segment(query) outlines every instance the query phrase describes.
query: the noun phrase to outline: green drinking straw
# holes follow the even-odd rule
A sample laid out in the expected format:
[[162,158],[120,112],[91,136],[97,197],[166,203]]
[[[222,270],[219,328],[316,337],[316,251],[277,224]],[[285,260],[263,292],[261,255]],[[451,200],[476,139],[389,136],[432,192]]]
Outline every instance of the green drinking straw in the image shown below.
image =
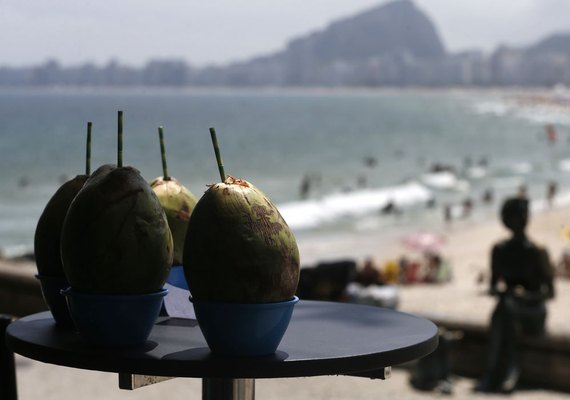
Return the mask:
[[167,162],[166,157],[166,153],[164,139],[163,127],[159,125],[158,129],[160,145],[162,163],[163,173],[163,180],[167,181],[171,180],[170,176],[168,174]]
[[87,125],[87,131],[86,152],[86,159],[85,172],[87,176],[89,176],[91,171],[91,142],[92,126],[92,122],[88,122]]
[[212,141],[214,148],[216,158],[220,175],[222,182],[225,182],[226,176],[224,170],[223,162],[220,153],[219,147],[215,130],[213,127],[209,128],[209,129],[211,136]]
[[120,169],[123,165],[123,111],[118,111],[118,142],[117,161],[117,165]]

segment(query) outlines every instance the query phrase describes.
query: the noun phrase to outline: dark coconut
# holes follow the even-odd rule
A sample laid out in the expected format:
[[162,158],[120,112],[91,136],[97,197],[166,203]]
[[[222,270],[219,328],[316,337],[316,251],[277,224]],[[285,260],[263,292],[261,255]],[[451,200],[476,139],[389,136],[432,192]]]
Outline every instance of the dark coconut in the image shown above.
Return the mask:
[[71,286],[76,290],[89,293],[114,294],[141,294],[155,292],[161,290],[167,278],[172,261],[173,243],[164,212],[156,196],[149,185],[135,168],[103,165],[94,172],[71,204],[64,223],[61,242],[61,251],[64,270]]
[[295,237],[275,206],[264,193],[247,181],[228,177],[225,182],[212,185],[197,203],[189,222],[184,251],[184,271],[192,296],[198,300],[233,303],[266,303],[290,300],[295,294],[299,278],[299,254]]
[[71,203],[83,186],[89,176],[85,175],[79,175],[74,178],[64,183],[54,194],[48,202],[39,219],[36,229],[34,239],[34,250],[37,268],[40,276],[44,276],[64,278],[65,276],[61,260],[60,245],[61,232],[65,217]]

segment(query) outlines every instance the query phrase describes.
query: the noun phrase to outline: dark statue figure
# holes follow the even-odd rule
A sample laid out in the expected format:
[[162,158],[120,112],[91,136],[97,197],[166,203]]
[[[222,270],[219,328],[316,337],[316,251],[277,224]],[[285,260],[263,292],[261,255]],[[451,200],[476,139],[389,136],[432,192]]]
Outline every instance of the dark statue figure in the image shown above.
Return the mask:
[[538,246],[527,238],[525,231],[529,216],[528,211],[529,203],[526,198],[517,197],[506,200],[501,211],[502,222],[512,233],[512,237],[498,243],[493,247],[491,257],[491,271],[490,294],[498,297],[498,301],[491,318],[489,358],[485,375],[474,390],[489,392],[512,392],[516,387],[520,373],[518,341],[522,335],[540,335],[544,333],[547,313],[545,304],[546,300],[554,297],[553,270],[547,250]]

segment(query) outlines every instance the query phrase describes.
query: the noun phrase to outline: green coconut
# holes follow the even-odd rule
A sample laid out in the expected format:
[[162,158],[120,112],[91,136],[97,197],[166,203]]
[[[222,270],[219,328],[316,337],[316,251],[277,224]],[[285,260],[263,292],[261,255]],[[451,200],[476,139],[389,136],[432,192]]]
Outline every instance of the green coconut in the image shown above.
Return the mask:
[[290,300],[295,294],[299,279],[299,252],[294,235],[271,200],[260,190],[250,183],[230,176],[220,183],[211,186],[200,199],[196,205],[189,221],[184,250],[184,270],[186,279],[193,297],[198,300],[233,303],[266,303]]
[[77,175],[76,177],[64,183],[54,194],[49,200],[40,217],[37,224],[34,239],[34,250],[38,272],[40,276],[44,276],[64,278],[65,276],[61,260],[60,245],[61,232],[64,220],[71,203],[83,186],[89,176],[85,175]]
[[64,270],[70,284],[76,290],[89,293],[114,294],[141,294],[155,292],[161,290],[167,278],[172,262],[173,243],[171,233],[163,210],[157,197],[149,185],[135,168],[104,165],[97,169],[87,181],[70,206],[63,227],[61,241],[61,252]]
[[173,265],[182,265],[184,244],[187,229],[191,214],[197,202],[196,197],[184,186],[174,178],[170,177],[166,180],[162,177],[157,177],[150,183],[151,187],[157,196],[166,216],[173,238],[174,247],[173,258]]
[[63,268],[61,259],[60,244],[61,234],[64,220],[71,203],[81,189],[91,173],[91,142],[92,122],[87,122],[86,153],[85,174],[79,175],[63,184],[54,194],[49,200],[40,217],[37,224],[34,239],[34,250],[38,272],[39,276],[45,276],[61,278],[65,278],[65,274]]
[[173,260],[173,265],[182,265],[183,259],[183,251],[187,228],[190,216],[197,202],[196,197],[187,188],[174,178],[169,176],[168,172],[163,127],[158,127],[162,164],[163,176],[155,178],[150,184],[158,198],[165,212],[173,238],[174,247]]

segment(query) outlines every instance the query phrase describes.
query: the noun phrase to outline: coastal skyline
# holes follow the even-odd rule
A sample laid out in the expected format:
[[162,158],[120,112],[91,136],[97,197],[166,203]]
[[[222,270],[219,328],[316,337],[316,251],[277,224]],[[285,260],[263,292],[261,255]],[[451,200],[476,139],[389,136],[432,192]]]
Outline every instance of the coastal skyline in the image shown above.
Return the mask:
[[[22,66],[42,63],[49,59],[56,59],[66,66],[88,62],[103,64],[113,59],[135,66],[141,66],[151,58],[180,59],[196,66],[215,64],[220,65],[282,50],[289,40],[324,28],[333,21],[365,11],[388,1],[358,0],[349,3],[338,0],[321,0],[305,3],[296,0],[278,5],[257,0],[248,2],[246,6],[222,0],[216,2],[191,4],[176,0],[166,0],[159,9],[152,3],[135,3],[131,0],[118,3],[106,1],[79,4],[66,0],[56,0],[48,5],[38,1],[22,2],[1,2],[0,43],[3,49],[0,65]],[[490,51],[500,43],[515,46],[534,42],[551,33],[570,30],[564,17],[570,12],[570,3],[560,0],[531,0],[494,2],[485,0],[474,3],[459,3],[446,0],[415,0],[415,4],[435,22],[447,50],[452,52],[471,49]]]

